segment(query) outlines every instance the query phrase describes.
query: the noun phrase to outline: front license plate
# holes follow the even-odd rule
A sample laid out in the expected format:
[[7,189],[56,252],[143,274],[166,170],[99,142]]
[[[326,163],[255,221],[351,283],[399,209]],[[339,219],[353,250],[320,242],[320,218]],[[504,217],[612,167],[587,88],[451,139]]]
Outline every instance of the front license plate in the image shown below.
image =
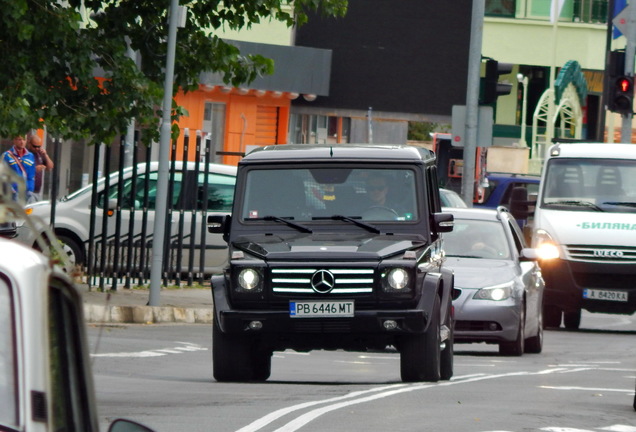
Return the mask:
[[290,317],[294,318],[331,317],[354,317],[354,301],[351,300],[341,301],[290,301],[289,305]]
[[604,290],[590,289],[584,289],[583,294],[583,298],[593,300],[617,301],[618,302],[628,302],[628,296],[627,292],[617,291]]

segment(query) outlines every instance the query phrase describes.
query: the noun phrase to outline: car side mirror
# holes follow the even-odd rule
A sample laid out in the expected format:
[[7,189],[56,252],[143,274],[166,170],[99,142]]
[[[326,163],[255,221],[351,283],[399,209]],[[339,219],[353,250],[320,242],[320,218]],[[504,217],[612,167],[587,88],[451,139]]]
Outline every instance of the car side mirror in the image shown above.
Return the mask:
[[439,233],[445,232],[449,232],[453,231],[454,225],[454,215],[450,213],[435,213],[434,215],[435,231]]
[[207,216],[207,229],[209,233],[214,234],[222,234],[224,241],[228,242],[229,236],[229,228],[231,224],[231,215],[212,214]]
[[139,423],[130,420],[124,419],[117,419],[111,423],[109,427],[108,432],[154,432],[153,430]]
[[523,261],[538,261],[539,257],[537,250],[533,248],[523,248],[521,251],[520,255],[520,259]]

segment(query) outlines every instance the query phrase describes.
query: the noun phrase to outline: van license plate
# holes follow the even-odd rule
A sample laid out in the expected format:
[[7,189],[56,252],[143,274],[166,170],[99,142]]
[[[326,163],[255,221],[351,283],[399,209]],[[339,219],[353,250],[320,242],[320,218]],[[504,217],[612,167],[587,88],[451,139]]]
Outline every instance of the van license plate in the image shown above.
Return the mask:
[[601,300],[610,301],[627,302],[628,300],[628,296],[627,292],[619,291],[602,290],[592,289],[584,289],[583,294],[583,298],[593,300]]
[[296,318],[330,317],[354,317],[354,300],[347,300],[345,301],[290,301],[289,306],[290,318]]

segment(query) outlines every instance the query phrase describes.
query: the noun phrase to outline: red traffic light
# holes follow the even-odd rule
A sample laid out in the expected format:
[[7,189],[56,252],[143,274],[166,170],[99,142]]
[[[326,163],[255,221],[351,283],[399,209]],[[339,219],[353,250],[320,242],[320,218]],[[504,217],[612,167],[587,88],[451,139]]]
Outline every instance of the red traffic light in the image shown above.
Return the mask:
[[632,91],[632,80],[626,77],[622,77],[617,80],[617,90],[623,93],[627,93]]

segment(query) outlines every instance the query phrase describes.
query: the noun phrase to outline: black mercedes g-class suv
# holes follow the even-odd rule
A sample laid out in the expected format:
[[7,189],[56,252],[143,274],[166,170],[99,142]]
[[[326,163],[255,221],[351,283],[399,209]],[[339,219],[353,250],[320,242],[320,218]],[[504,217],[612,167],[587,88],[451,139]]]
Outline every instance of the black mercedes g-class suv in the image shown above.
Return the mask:
[[224,274],[212,277],[212,291],[214,306],[213,333],[213,370],[216,381],[263,381],[270,377],[272,352],[288,349],[307,351],[318,349],[360,351],[393,347],[400,351],[401,379],[406,382],[449,380],[453,373],[453,318],[451,301],[454,281],[452,271],[445,267],[440,233],[453,230],[453,215],[441,212],[434,153],[422,148],[400,145],[282,145],[262,147],[246,155],[239,163],[232,216],[208,216],[208,230],[222,234],[229,245],[230,263]]

